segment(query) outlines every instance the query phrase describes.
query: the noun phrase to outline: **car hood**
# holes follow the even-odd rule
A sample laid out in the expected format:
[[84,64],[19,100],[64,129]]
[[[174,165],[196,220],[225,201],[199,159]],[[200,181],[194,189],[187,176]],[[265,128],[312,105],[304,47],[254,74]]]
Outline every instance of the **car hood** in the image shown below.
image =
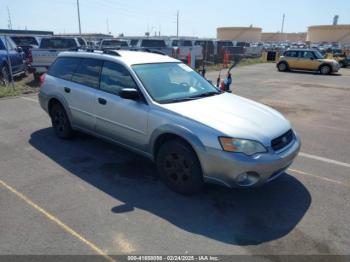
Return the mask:
[[207,126],[215,129],[225,136],[248,139],[259,141],[266,146],[270,145],[272,139],[282,135],[292,128],[290,124],[279,112],[271,108],[242,97],[227,93],[214,96],[185,102],[168,104],[162,104],[161,107],[181,115],[182,116],[198,122]]

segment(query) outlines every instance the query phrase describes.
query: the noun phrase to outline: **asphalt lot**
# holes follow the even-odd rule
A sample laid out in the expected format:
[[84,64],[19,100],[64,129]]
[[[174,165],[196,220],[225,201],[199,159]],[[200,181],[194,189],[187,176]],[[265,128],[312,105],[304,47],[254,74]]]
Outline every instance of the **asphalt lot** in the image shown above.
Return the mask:
[[[233,69],[233,92],[269,105],[281,111],[290,120],[302,139],[303,145],[302,152],[287,174],[265,186],[254,190],[233,190],[215,186],[207,186],[201,194],[189,197],[178,195],[169,190],[156,178],[154,165],[147,160],[123,149],[85,135],[79,135],[71,141],[61,141],[55,137],[48,117],[39,107],[36,96],[30,96],[0,100],[0,254],[214,254],[256,254],[260,255],[313,254],[350,254],[350,106],[350,69],[342,69],[339,75],[325,76],[309,73],[278,73],[271,63]],[[216,80],[217,73],[208,73],[209,78]]]

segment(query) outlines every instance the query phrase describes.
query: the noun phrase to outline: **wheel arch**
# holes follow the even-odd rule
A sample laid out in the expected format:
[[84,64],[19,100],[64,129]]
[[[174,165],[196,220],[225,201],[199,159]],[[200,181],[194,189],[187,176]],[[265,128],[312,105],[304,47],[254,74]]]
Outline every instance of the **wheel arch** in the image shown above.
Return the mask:
[[177,126],[166,125],[154,131],[152,135],[150,141],[150,150],[153,161],[155,161],[161,145],[168,141],[178,139],[184,142],[190,146],[195,153],[200,163],[201,163],[200,155],[200,151],[204,151],[205,149],[204,145],[200,140],[194,133],[187,129],[183,127]]
[[64,98],[56,95],[49,97],[47,101],[47,112],[50,116],[51,114],[52,106],[57,103],[61,105],[62,105],[66,112],[70,122],[72,125],[72,115],[69,107]]
[[318,71],[320,71],[323,66],[328,66],[329,67],[331,71],[329,72],[333,72],[333,68],[331,64],[327,63],[323,63],[318,67]]

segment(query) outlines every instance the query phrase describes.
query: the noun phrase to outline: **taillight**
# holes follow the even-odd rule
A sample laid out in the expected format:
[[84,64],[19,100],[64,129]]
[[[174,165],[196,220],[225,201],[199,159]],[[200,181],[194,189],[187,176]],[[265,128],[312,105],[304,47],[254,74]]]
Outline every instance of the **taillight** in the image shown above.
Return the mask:
[[45,73],[41,75],[39,79],[39,82],[41,88],[44,83],[46,77],[46,73]]

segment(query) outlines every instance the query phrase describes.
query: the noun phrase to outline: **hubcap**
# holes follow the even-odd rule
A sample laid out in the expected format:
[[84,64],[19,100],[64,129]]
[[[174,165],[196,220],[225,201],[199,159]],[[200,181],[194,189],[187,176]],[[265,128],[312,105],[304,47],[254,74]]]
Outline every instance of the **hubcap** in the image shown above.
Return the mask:
[[183,185],[189,183],[191,179],[191,172],[190,167],[187,160],[181,155],[177,153],[172,153],[168,155],[167,155],[165,159],[165,174],[170,181],[175,184],[179,185]]
[[329,69],[328,67],[322,67],[321,71],[322,71],[323,74],[328,74],[330,70]]
[[286,65],[282,63],[282,64],[279,65],[280,70],[283,71],[286,69]]
[[56,129],[57,130],[61,133],[65,131],[67,123],[66,117],[62,111],[55,111],[54,115],[53,116],[53,123]]

